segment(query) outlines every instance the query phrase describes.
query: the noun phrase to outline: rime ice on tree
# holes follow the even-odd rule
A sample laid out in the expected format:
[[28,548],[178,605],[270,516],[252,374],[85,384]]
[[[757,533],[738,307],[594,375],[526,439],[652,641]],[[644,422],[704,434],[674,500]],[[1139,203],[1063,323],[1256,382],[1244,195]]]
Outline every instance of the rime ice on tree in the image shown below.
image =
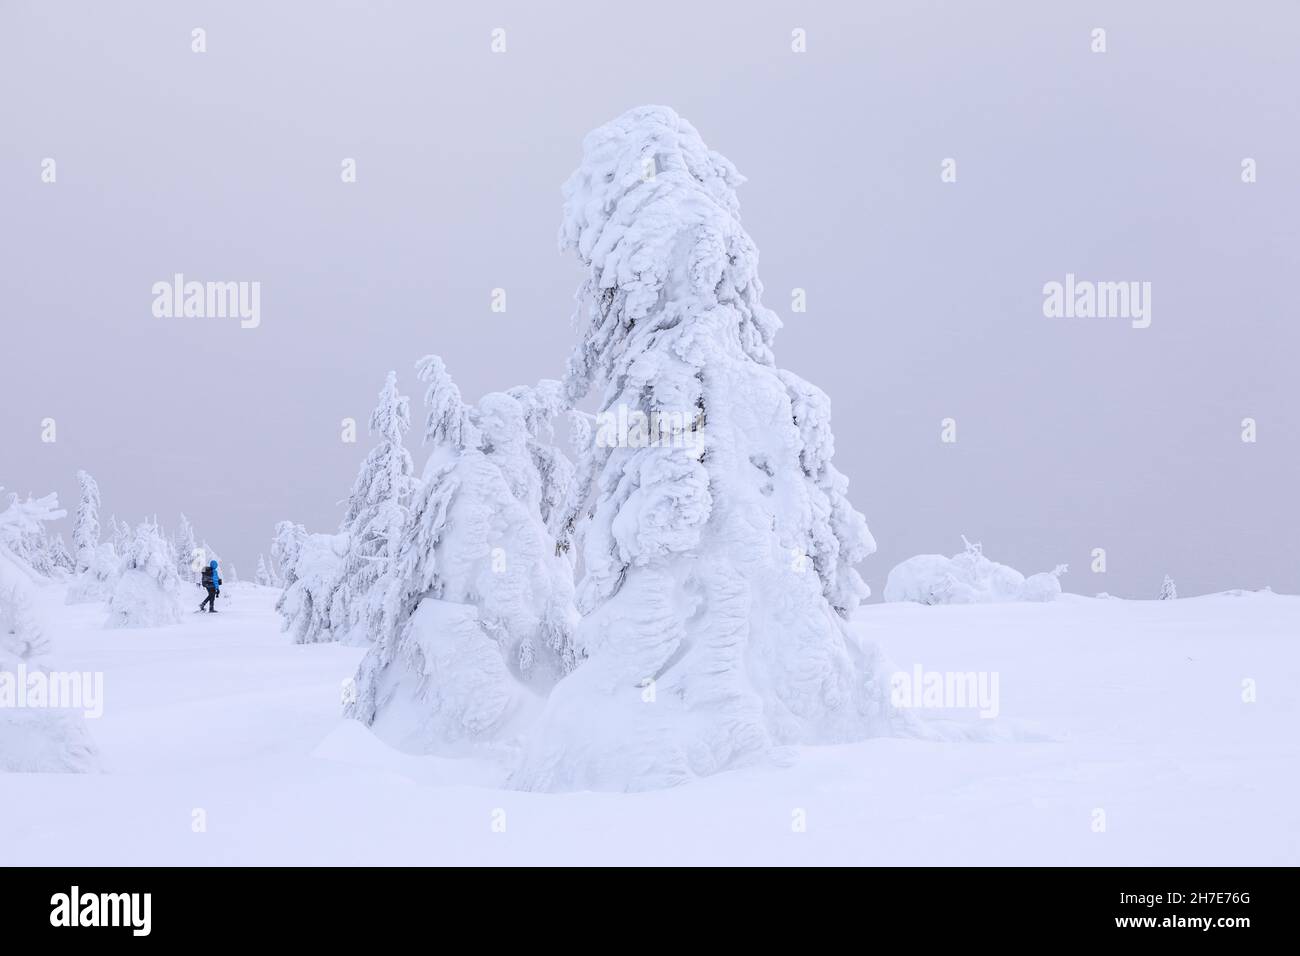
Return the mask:
[[516,785],[536,789],[642,789],[669,785],[761,759],[776,744],[853,740],[902,725],[887,703],[873,649],[859,645],[844,622],[868,591],[853,565],[875,550],[864,519],[846,500],[846,479],[833,467],[829,401],[820,390],[776,366],[771,346],[780,322],[761,302],[756,248],[740,224],[735,188],[743,180],[729,161],[706,147],[693,127],[665,107],[633,110],[587,136],[581,166],[566,183],[561,241],[587,268],[576,317],[581,339],[570,361],[566,386],[571,402],[599,389],[602,420],[631,409],[639,420],[703,423],[700,435],[670,434],[656,443],[608,441],[588,450],[579,470],[593,478],[589,497],[568,507],[565,532],[581,521],[583,566],[576,651],[588,659],[555,688],[515,778]]

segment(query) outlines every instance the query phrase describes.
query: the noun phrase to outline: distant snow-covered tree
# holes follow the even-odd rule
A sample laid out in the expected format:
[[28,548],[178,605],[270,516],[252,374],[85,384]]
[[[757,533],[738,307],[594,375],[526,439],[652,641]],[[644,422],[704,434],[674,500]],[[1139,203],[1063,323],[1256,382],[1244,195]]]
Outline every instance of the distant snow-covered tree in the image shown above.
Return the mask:
[[512,721],[575,663],[571,634],[574,623],[571,565],[556,553],[555,541],[543,522],[543,509],[552,507],[558,492],[547,484],[558,480],[565,467],[533,446],[548,414],[540,405],[548,400],[522,390],[485,395],[476,406],[466,406],[440,359],[431,355],[416,366],[427,387],[426,440],[432,447],[397,556],[380,584],[383,596],[378,638],[362,661],[357,677],[358,694],[346,713],[370,725],[381,738],[406,751],[453,753],[511,738],[518,729]]
[[51,539],[49,552],[52,563],[56,569],[69,573],[75,571],[75,561],[67,547],[61,532]]
[[202,567],[196,554],[198,547],[192,524],[185,514],[181,513],[179,523],[174,540],[177,557],[177,570],[182,581],[196,585],[200,578]]
[[912,602],[928,605],[1021,602],[1044,602],[1054,600],[1062,593],[1058,578],[1068,570],[1067,564],[1057,565],[1052,571],[1036,573],[1027,577],[1014,568],[991,560],[984,555],[981,544],[973,544],[963,535],[964,551],[950,558],[933,554],[915,555],[891,569],[883,593],[885,602]]
[[566,183],[561,241],[588,271],[577,297],[580,341],[570,360],[565,385],[570,404],[596,389],[600,396],[591,461],[592,484],[569,499],[583,497],[575,519],[583,522],[577,649],[587,659],[553,690],[513,781],[530,789],[644,789],[760,760],[779,745],[851,740],[910,727],[911,719],[891,708],[878,654],[850,631],[844,622],[869,591],[853,566],[876,549],[864,519],[846,499],[847,480],[833,467],[829,401],[821,390],[775,365],[772,344],[781,321],[762,304],[756,247],[741,225],[735,189],[743,179],[728,160],[706,147],[693,127],[665,107],[633,110],[586,137],[582,164]]
[[1159,595],[1159,600],[1171,600],[1177,598],[1177,589],[1174,581],[1167,573],[1163,580]]
[[178,623],[181,615],[180,581],[175,553],[154,521],[145,521],[131,534],[128,549],[122,558],[113,582],[109,605],[109,615],[105,626],[138,628],[164,626]]
[[117,555],[122,556],[129,554],[132,542],[132,530],[127,522],[118,522],[114,514],[110,519],[110,525],[114,550]]
[[77,574],[88,570],[94,562],[99,544],[100,530],[98,513],[100,506],[100,493],[96,482],[88,472],[82,470],[77,473],[80,492],[73,537]]
[[259,553],[255,576],[255,583],[260,586],[269,587],[275,586],[266,562],[265,556]]
[[383,617],[382,597],[376,587],[396,558],[410,518],[410,499],[418,484],[410,454],[404,446],[404,437],[410,426],[409,398],[398,393],[396,372],[389,372],[369,421],[370,434],[379,440],[358,470],[340,531],[348,536],[349,547],[336,600],[340,637],[362,645],[376,639]]

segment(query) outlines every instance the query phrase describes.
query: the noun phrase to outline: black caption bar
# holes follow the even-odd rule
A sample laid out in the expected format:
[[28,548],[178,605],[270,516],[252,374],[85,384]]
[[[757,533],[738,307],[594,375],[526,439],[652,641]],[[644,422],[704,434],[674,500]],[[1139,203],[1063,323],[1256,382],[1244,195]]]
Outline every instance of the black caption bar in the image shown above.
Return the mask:
[[1095,937],[1185,941],[1195,937],[1230,943],[1263,932],[1267,938],[1288,931],[1293,914],[1282,912],[1295,873],[1286,869],[1186,868],[1038,869],[1005,868],[877,869],[789,874],[757,869],[734,870],[721,877],[685,872],[666,881],[664,872],[626,869],[612,876],[575,869],[544,876],[506,876],[486,870],[278,868],[10,868],[0,871],[0,920],[7,943],[52,942],[75,935],[78,942],[198,944],[289,938],[298,943],[373,945],[390,931],[434,920],[455,937],[492,927],[494,940],[501,928],[556,927],[572,920],[601,924],[626,920],[628,936],[665,940],[701,922],[732,941],[750,932],[768,934],[775,919],[782,934],[807,933],[811,942],[832,931],[875,935],[889,928],[924,927],[926,941],[1072,940]]

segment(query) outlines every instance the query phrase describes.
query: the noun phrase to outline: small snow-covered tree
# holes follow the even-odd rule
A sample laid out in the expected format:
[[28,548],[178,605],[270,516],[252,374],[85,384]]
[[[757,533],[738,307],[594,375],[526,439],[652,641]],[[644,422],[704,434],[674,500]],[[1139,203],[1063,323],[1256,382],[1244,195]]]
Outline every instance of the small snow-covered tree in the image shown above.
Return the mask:
[[75,562],[67,547],[61,532],[51,539],[49,551],[51,562],[56,569],[68,573],[75,571]]
[[177,570],[182,581],[194,584],[199,582],[202,568],[194,569],[201,556],[195,556],[198,548],[192,524],[185,514],[181,513],[179,522],[174,541],[177,554]]
[[[50,651],[49,630],[38,612],[33,593],[40,576],[14,553],[7,543],[39,532],[44,523],[63,517],[65,512],[58,508],[56,496],[52,495],[20,501],[13,495],[7,508],[0,512],[0,680],[17,680],[21,675],[46,670],[41,657]],[[0,772],[79,772],[95,769],[98,753],[89,735],[81,713],[60,709],[0,706]]]
[[1163,580],[1159,595],[1159,600],[1171,600],[1177,598],[1177,589],[1174,581],[1167,573]]
[[100,530],[98,513],[100,506],[100,493],[96,482],[88,472],[82,470],[77,472],[80,494],[73,537],[77,573],[86,572],[94,563],[99,544]]
[[426,385],[426,440],[432,447],[397,556],[383,579],[378,638],[363,660],[357,675],[358,694],[346,713],[371,726],[377,734],[401,750],[452,753],[471,747],[498,743],[518,732],[513,719],[573,665],[572,568],[558,553],[541,515],[558,497],[546,485],[565,469],[552,460],[541,468],[534,443],[546,414],[530,404],[537,396],[521,391],[485,395],[476,406],[466,406],[440,359],[430,355],[416,366]]
[[178,623],[181,615],[180,583],[175,553],[154,521],[142,522],[130,537],[130,543],[113,581],[106,627],[157,627]]
[[283,527],[286,550],[286,571],[285,588],[275,606],[282,618],[282,630],[290,633],[295,643],[304,644],[338,640],[336,625],[339,614],[333,610],[347,552],[347,535],[308,534],[302,526],[283,521],[277,529],[277,542]]
[[114,514],[110,519],[110,526],[114,551],[119,556],[127,555],[131,551],[132,537],[132,530],[127,522],[118,522]]
[[255,576],[255,583],[260,586],[266,587],[270,587],[274,585],[264,555],[259,553]]
[[307,534],[303,526],[290,521],[281,521],[276,524],[271,545],[271,554],[272,572],[280,587],[288,587],[296,579],[293,570]]
[[396,558],[410,517],[410,499],[417,485],[411,457],[403,442],[410,425],[409,398],[398,393],[396,372],[389,372],[369,421],[370,434],[379,440],[359,469],[340,530],[348,536],[349,548],[336,601],[340,637],[357,644],[367,644],[376,638],[383,619],[382,598],[376,586]]
[[876,549],[864,519],[846,500],[847,480],[834,468],[829,399],[819,389],[775,365],[772,345],[780,320],[762,304],[755,246],[741,225],[735,188],[743,180],[729,161],[706,147],[693,127],[666,107],[644,107],[628,113],[587,136],[581,165],[566,183],[561,241],[588,271],[577,297],[580,341],[569,362],[565,393],[573,404],[594,388],[600,395],[589,487],[578,489],[565,512],[583,522],[577,648],[587,659],[553,690],[513,780],[529,789],[647,789],[763,759],[778,745],[851,740],[907,728],[911,720],[890,706],[880,659],[844,623],[868,590],[853,565]]

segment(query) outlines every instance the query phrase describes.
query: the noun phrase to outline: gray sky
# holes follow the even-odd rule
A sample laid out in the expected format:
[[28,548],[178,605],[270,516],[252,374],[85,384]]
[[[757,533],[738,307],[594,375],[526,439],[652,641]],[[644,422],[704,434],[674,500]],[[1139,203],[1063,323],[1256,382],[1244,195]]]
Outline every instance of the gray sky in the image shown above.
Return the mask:
[[[1244,585],[1300,592],[1300,418],[1296,279],[1300,272],[1300,10],[1295,2],[703,3],[77,3],[2,0],[0,13],[0,485],[75,500],[77,467],[99,478],[106,517],[189,514],[199,531],[247,578],[279,518],[330,531],[367,445],[363,423],[390,367],[419,402],[411,365],[427,351],[441,354],[467,396],[563,373],[578,264],[556,251],[560,191],[588,130],[643,102],[672,105],[750,179],[741,191],[743,219],[760,250],[766,302],[784,318],[776,357],[833,397],[838,463],[881,548],[861,569],[878,599],[889,567],[913,553],[958,551],[962,532],[1026,574],[1068,561],[1065,590],[1151,597],[1168,571],[1184,595]],[[261,281],[261,327],[243,330],[235,319],[153,317],[151,285],[178,272],[197,280]],[[1151,281],[1152,321],[1044,318],[1042,285],[1070,273],[1096,281]],[[357,445],[339,441],[341,418],[363,424]],[[1092,548],[1107,549],[1108,573],[1089,572]],[[957,443],[940,443],[942,418],[957,419]],[[1257,419],[1258,442],[1242,443],[1240,421]],[[358,182],[341,183],[343,158],[356,158]],[[492,288],[507,290],[506,313],[489,310]],[[1106,29],[1106,53],[1090,52],[1092,28]],[[1257,160],[1258,182],[1241,183],[1244,157]],[[191,52],[192,28],[206,29],[207,53]],[[807,312],[791,314],[793,288],[807,290]],[[957,159],[957,182],[939,181],[944,158]],[[57,420],[57,442],[40,442],[44,417]],[[56,159],[57,182],[40,182],[44,158]],[[506,53],[490,52],[495,27],[505,28]],[[791,51],[793,29],[806,30],[807,52]]]

